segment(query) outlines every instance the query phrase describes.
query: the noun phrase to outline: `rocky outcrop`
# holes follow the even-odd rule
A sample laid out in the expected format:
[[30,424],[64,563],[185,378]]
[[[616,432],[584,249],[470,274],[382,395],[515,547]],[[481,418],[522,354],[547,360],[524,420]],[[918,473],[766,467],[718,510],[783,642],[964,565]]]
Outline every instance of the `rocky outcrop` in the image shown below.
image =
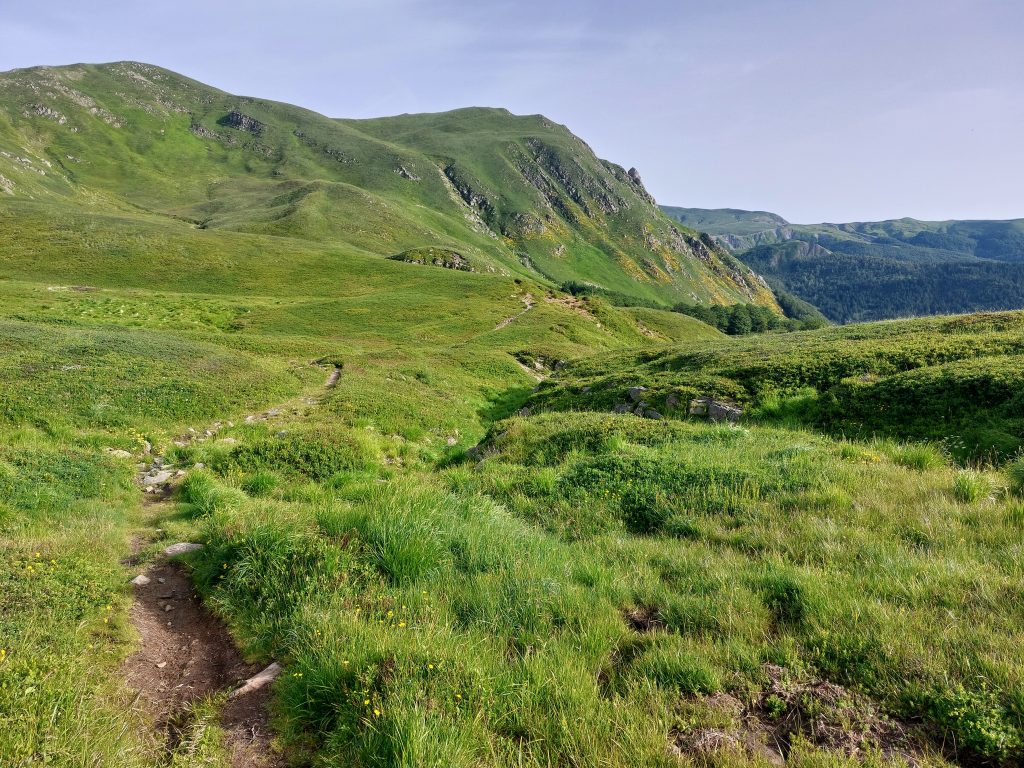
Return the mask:
[[234,109],[227,115],[218,120],[218,124],[228,127],[248,132],[254,135],[261,135],[266,127],[265,124],[254,118],[244,114]]
[[388,258],[392,260],[421,265],[430,265],[443,268],[469,272],[476,271],[463,255],[453,250],[436,247],[429,247],[409,250]]
[[470,176],[467,172],[459,168],[453,163],[447,163],[443,169],[443,174],[466,205],[475,210],[486,220],[492,218],[495,212],[494,202],[482,191],[483,185]]
[[637,194],[651,205],[656,205],[655,200],[646,189],[639,172],[635,167],[631,167],[627,172],[627,176],[629,180],[633,185]]
[[525,143],[532,154],[533,160],[547,176],[556,181],[566,195],[582,209],[587,216],[593,216],[595,208],[605,214],[615,214],[628,207],[628,203],[604,180],[588,172],[574,156],[566,157],[554,147],[536,138],[528,138]]
[[411,172],[403,165],[399,165],[394,172],[403,178],[416,182],[421,181],[421,177]]

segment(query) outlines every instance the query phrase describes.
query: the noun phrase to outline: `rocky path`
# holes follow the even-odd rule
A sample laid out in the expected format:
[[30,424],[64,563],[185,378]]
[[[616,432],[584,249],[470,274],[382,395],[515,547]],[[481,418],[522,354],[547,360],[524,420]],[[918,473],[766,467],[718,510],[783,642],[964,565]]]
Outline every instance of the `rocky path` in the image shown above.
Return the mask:
[[[135,599],[129,617],[140,638],[139,649],[125,661],[124,672],[127,682],[157,726],[164,743],[167,763],[189,757],[206,724],[196,718],[194,706],[208,699],[223,701],[218,718],[231,768],[274,768],[285,765],[282,756],[273,749],[267,709],[270,688],[265,685],[280,668],[275,665],[269,680],[250,689],[244,685],[261,671],[259,665],[246,664],[223,623],[204,606],[183,566],[168,558],[201,545],[177,544],[167,548],[160,557],[133,580]],[[150,489],[143,501],[151,519],[158,520],[170,503],[166,498],[172,473],[159,462],[156,467],[149,465],[140,476],[140,485]]]

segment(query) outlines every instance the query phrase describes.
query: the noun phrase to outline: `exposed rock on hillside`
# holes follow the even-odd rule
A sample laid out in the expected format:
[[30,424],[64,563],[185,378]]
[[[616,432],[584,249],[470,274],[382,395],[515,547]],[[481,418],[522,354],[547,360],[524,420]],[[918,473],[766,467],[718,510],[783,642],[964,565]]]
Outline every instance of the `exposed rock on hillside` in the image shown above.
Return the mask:
[[217,122],[222,125],[240,130],[246,131],[255,135],[261,135],[266,127],[262,122],[240,112],[235,109]]
[[414,249],[389,257],[393,260],[412,264],[431,265],[448,269],[471,272],[476,271],[463,255],[453,250],[437,247],[430,247],[426,248]]

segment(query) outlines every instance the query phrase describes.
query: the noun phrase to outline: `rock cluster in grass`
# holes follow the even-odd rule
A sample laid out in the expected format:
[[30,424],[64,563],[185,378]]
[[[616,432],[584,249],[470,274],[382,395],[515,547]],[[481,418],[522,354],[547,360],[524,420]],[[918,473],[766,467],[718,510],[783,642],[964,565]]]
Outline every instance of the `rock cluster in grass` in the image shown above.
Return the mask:
[[262,122],[250,116],[244,114],[236,110],[234,110],[217,122],[222,125],[251,133],[255,135],[261,135],[266,126]]
[[701,396],[690,402],[688,413],[693,416],[703,417],[712,422],[723,422],[736,423],[742,415],[742,409],[737,406],[705,396]]
[[647,392],[647,388],[642,386],[637,386],[629,389],[627,393],[628,401],[614,405],[613,412],[619,414],[633,413],[635,415],[645,418],[659,420],[664,418],[663,414],[650,406],[643,398],[645,392]]

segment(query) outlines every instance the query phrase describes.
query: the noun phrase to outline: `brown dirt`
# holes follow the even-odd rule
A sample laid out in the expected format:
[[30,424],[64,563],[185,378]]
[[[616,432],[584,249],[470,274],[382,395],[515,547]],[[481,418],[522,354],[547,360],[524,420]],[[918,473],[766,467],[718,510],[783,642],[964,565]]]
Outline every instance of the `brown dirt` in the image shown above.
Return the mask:
[[654,632],[665,627],[664,621],[661,618],[658,609],[650,606],[642,606],[631,610],[627,610],[623,612],[623,616],[626,622],[632,630],[638,633]]
[[[125,662],[125,675],[130,686],[135,690],[165,736],[168,753],[173,753],[188,730],[189,706],[207,697],[233,689],[262,668],[242,659],[224,625],[204,607],[182,565],[164,562],[156,564],[145,573],[152,580],[147,585],[135,587],[135,602],[131,610],[131,620],[141,638],[141,648]],[[262,689],[230,701],[220,713],[220,724],[226,733],[226,742],[235,768],[258,768],[284,764],[272,749],[266,706],[269,689]]]
[[671,748],[676,754],[706,759],[722,752],[745,753],[774,765],[785,765],[795,740],[849,758],[861,760],[876,753],[886,762],[912,766],[920,764],[916,758],[922,751],[919,740],[908,727],[885,716],[867,697],[827,681],[790,679],[785,670],[777,666],[767,664],[764,668],[770,684],[746,703],[722,692],[693,700],[714,721],[727,721],[728,725],[717,727],[698,725],[671,731]]
[[556,296],[552,294],[548,294],[544,299],[547,303],[560,305],[576,313],[592,322],[598,322],[596,317],[592,314],[584,301],[574,296]]

